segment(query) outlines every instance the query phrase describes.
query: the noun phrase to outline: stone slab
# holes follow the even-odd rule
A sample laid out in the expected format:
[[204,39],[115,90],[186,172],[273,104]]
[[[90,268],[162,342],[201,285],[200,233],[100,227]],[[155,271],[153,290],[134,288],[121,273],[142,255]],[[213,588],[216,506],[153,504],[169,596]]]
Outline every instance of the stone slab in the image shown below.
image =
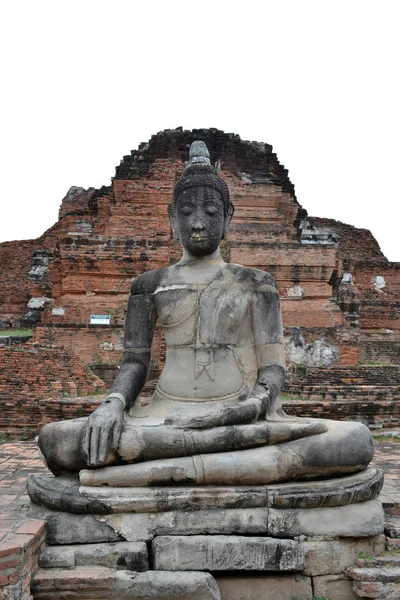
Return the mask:
[[312,600],[313,596],[312,591],[311,578],[298,574],[276,574],[272,573],[266,574],[262,573],[256,574],[252,573],[248,573],[241,575],[236,575],[221,573],[216,573],[214,576],[221,594],[221,600],[290,600],[296,598],[296,600]]
[[381,503],[377,500],[371,500],[367,502],[338,507],[328,507],[309,509],[289,509],[283,510],[269,509],[267,530],[269,535],[292,538],[299,535],[314,536],[320,535],[337,537],[368,537],[382,534],[384,526],[384,513]]
[[400,567],[387,567],[383,566],[381,567],[366,567],[360,568],[356,567],[347,571],[348,576],[355,580],[360,581],[376,582],[387,583],[389,582],[398,583],[400,582]]
[[173,511],[162,513],[116,514],[100,516],[99,519],[124,539],[131,541],[149,541],[158,535],[182,535],[221,534],[225,535],[234,534],[267,534],[267,526],[268,508],[258,508],[256,509],[239,509],[211,510],[188,512],[177,512]]
[[197,570],[223,571],[232,570],[267,571],[300,571],[304,569],[304,551],[300,543],[290,540],[286,540],[267,537],[221,536],[161,536],[152,541],[152,554],[154,569],[166,571]]
[[149,570],[147,545],[142,542],[115,542],[113,543],[81,544],[60,546],[49,546],[40,554],[39,564],[41,568],[73,568],[77,566],[103,566],[120,570],[127,570],[141,572]]
[[141,600],[145,598],[151,600],[220,600],[220,592],[215,580],[210,573],[188,572],[175,572],[149,571],[145,573],[132,573],[125,571],[121,571],[116,573],[116,589],[118,593],[114,596],[116,600]]
[[83,600],[137,600],[145,598],[156,600],[220,600],[220,593],[217,585],[211,574],[195,572],[173,572],[151,571],[143,573],[138,573],[131,571],[118,571],[104,567],[78,567],[74,569],[41,569],[36,575],[32,583],[32,592],[35,600],[69,600],[74,597]]

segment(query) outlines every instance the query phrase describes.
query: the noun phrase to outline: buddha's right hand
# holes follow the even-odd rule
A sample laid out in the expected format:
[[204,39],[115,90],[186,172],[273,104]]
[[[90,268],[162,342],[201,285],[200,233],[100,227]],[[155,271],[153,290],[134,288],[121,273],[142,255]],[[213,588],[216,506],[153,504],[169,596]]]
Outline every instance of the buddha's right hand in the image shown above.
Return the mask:
[[124,409],[123,403],[117,398],[110,398],[96,409],[89,417],[83,433],[82,444],[82,452],[88,466],[92,467],[103,466],[110,452],[117,449],[122,429]]

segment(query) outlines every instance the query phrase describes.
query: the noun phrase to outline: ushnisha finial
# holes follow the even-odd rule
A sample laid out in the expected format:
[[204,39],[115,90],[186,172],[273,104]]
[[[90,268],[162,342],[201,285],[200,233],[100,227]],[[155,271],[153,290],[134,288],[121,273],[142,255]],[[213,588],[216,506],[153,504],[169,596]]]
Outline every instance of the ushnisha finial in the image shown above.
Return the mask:
[[196,163],[211,165],[210,160],[210,154],[206,145],[203,141],[197,140],[191,144],[189,152],[189,161],[188,165]]
[[189,160],[184,169],[181,177],[175,186],[171,208],[174,211],[177,198],[184,189],[200,186],[212,187],[217,190],[220,194],[224,203],[225,214],[233,214],[233,207],[231,202],[227,185],[218,175],[217,171],[212,165],[210,159],[210,153],[204,141],[196,140],[190,145],[189,156]]

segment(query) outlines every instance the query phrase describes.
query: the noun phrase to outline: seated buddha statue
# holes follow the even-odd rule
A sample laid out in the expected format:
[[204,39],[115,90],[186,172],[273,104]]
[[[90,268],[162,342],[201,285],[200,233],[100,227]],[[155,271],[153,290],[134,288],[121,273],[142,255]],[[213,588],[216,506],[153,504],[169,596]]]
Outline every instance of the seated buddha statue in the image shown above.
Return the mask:
[[[174,236],[183,246],[183,258],[175,265],[141,274],[133,280],[125,323],[123,363],[110,392],[103,403],[87,418],[76,419],[45,425],[39,436],[39,449],[46,463],[55,475],[77,472],[83,485],[139,486],[189,484],[262,484],[349,474],[365,469],[373,455],[372,440],[368,429],[360,423],[290,417],[283,412],[279,396],[285,377],[285,362],[279,294],[273,277],[264,271],[224,262],[220,253],[220,242],[225,236],[234,211],[227,186],[210,162],[209,153],[204,142],[195,141],[190,148],[189,161],[175,187],[169,215]],[[145,383],[150,361],[153,334],[157,319],[163,329],[166,343],[165,364],[150,403],[141,399],[140,393]]]

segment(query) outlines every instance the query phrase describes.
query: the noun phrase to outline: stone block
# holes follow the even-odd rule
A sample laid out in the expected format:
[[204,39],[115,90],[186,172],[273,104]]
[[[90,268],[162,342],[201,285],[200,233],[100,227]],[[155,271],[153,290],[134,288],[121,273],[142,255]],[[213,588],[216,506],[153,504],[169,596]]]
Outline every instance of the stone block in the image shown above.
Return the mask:
[[301,571],[304,567],[304,552],[300,543],[290,540],[286,540],[263,537],[219,536],[161,536],[152,541],[152,550],[153,562],[155,570],[177,571],[182,570],[198,570],[223,571],[227,570],[274,571]]
[[314,576],[332,574],[336,574],[341,572],[340,566],[341,546],[340,541],[307,541],[302,543],[303,548],[305,552],[305,568],[304,573],[307,575]]
[[284,510],[274,509],[269,509],[268,520],[268,534],[279,537],[293,537],[301,535],[312,536],[322,535],[336,537],[368,537],[382,534],[384,525],[384,513],[379,500],[371,500],[367,502],[338,507],[328,507],[308,509],[288,509]]
[[315,598],[338,600],[359,600],[359,596],[357,596],[353,590],[353,586],[352,581],[342,574],[337,575],[329,575],[313,577],[313,590]]
[[31,504],[29,511],[29,516],[42,519],[46,521],[47,541],[49,545],[82,544],[121,541],[126,541],[122,536],[101,520],[93,515],[78,515],[55,511],[44,508]]
[[104,567],[78,567],[70,570],[54,569],[43,569],[38,572],[32,583],[32,590],[35,600],[68,600],[75,597],[81,600],[137,600],[145,598],[151,600],[220,600],[220,593],[217,585],[211,574],[194,572],[175,572],[149,571],[145,573],[138,573],[130,571],[118,571]]
[[219,573],[214,575],[221,594],[221,600],[288,600],[294,598],[297,600],[311,600],[313,596],[312,591],[311,578],[296,574],[287,574],[283,575],[271,574],[262,574],[246,573],[243,576]]
[[119,600],[137,600],[145,598],[151,600],[220,600],[221,596],[217,585],[212,575],[208,573],[188,572],[177,572],[149,571],[145,573],[130,573],[126,571],[120,571],[116,573],[116,594],[112,597]]
[[148,570],[148,555],[146,543],[140,542],[118,542],[116,543],[102,543],[59,546],[48,546],[41,555],[39,563],[42,568],[72,568],[76,566],[104,566],[109,568],[130,570],[140,572]]

